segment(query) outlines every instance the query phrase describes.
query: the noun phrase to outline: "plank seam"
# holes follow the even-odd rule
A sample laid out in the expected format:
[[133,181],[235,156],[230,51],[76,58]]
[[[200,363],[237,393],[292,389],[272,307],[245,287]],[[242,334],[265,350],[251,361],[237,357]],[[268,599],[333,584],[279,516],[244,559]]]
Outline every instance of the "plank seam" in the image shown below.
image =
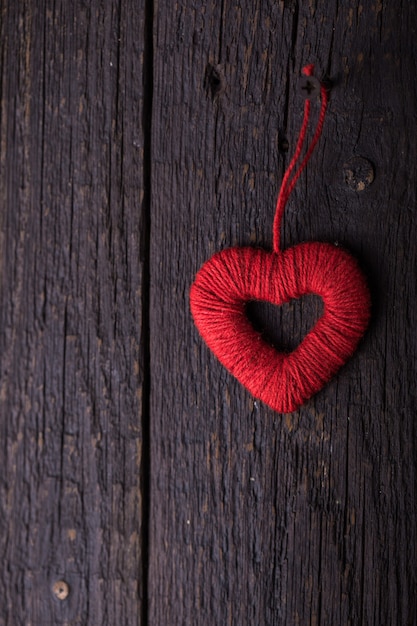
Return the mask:
[[151,221],[151,199],[152,119],[153,97],[153,23],[154,5],[153,0],[145,0],[144,17],[143,80],[143,109],[142,118],[144,150],[143,157],[143,216],[142,247],[143,271],[142,294],[142,346],[143,368],[142,423],[142,450],[140,474],[141,478],[142,508],[141,557],[142,598],[141,613],[141,625],[146,626],[149,622],[148,600],[149,550],[150,504],[150,399],[151,378],[150,357],[150,247]]

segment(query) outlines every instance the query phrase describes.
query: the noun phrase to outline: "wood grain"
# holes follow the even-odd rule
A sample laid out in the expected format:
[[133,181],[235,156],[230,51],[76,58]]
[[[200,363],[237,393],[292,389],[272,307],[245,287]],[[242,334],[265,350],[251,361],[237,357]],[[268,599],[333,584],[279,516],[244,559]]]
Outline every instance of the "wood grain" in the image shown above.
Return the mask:
[[[153,624],[188,625],[416,625],[416,336],[416,167],[416,9],[411,2],[240,1],[159,3],[150,0],[0,1],[0,460],[4,468],[0,475],[0,626]],[[355,253],[368,277],[373,296],[373,322],[356,355],[324,390],[295,414],[277,415],[252,398],[217,362],[200,340],[189,313],[188,292],[196,271],[214,251],[237,244],[271,247],[275,198],[302,119],[303,100],[297,86],[301,67],[311,61],[334,84],[322,141],[286,208],[283,246],[306,240],[338,242]],[[255,303],[250,316],[277,344],[291,349],[321,314],[316,297],[277,310]],[[375,181],[360,193],[344,182],[351,157],[367,158],[375,168]]]
[[[412,129],[416,113],[415,55],[416,11],[413,3],[375,2],[234,2],[210,3],[186,0],[168,6],[157,2],[154,15],[154,81],[152,139],[152,198],[150,319],[151,341],[151,530],[149,593],[149,619],[151,624],[366,625],[416,624],[416,429],[415,424],[416,212],[416,146]],[[285,214],[284,247],[306,240],[339,242],[356,255],[368,276],[373,295],[373,323],[354,358],[323,391],[292,416],[277,415],[252,398],[219,364],[202,343],[189,315],[188,290],[197,269],[215,251],[235,244],[271,247],[274,203],[288,158],[284,148],[287,140],[291,153],[302,118],[303,99],[296,89],[301,67],[314,61],[320,75],[327,74],[333,84],[329,111],[320,145],[292,197]],[[284,343],[310,326],[314,309],[295,308],[282,314],[260,311]],[[344,163],[354,155],[368,159],[375,166],[375,180],[364,192],[353,192],[343,179]]]
[[142,327],[144,250],[140,238],[145,235],[144,176],[144,5],[131,0],[1,1],[1,93],[0,388],[1,415],[0,550],[3,565],[0,574],[0,624],[7,626],[59,624],[141,624],[143,611],[142,540],[143,487],[141,477],[143,351]]

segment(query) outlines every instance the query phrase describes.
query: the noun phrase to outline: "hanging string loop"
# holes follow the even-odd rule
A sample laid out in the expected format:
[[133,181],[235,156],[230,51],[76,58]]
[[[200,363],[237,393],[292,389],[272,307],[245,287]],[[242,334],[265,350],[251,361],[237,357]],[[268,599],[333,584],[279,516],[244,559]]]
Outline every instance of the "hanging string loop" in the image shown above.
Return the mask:
[[[277,254],[281,249],[280,244],[281,228],[282,220],[285,208],[289,197],[308,162],[321,135],[324,123],[328,102],[328,93],[326,88],[323,83],[320,83],[320,89],[321,107],[315,133],[305,155],[297,169],[295,169],[298,162],[301,156],[307,134],[310,117],[311,107],[311,99],[306,99],[304,110],[304,116],[298,139],[293,157],[285,173],[281,186],[277,201],[273,227],[273,249]],[[314,76],[314,65],[310,64],[302,69],[304,76]]]

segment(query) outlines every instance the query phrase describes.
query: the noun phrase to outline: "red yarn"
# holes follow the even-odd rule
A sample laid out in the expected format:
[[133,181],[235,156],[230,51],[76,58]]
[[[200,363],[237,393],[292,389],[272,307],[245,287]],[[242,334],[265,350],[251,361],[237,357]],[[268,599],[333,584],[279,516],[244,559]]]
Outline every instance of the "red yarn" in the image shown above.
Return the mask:
[[[313,242],[300,244],[281,252],[280,247],[280,227],[285,205],[321,134],[327,105],[327,91],[321,86],[321,109],[316,131],[304,158],[290,181],[290,177],[301,154],[306,135],[310,111],[310,101],[306,102],[304,119],[294,156],[284,177],[278,199],[274,224],[274,252],[269,252],[249,247],[231,248],[215,254],[199,271],[190,292],[191,311],[197,328],[209,347],[221,362],[249,391],[276,411],[284,413],[294,411],[327,383],[354,351],[367,326],[370,312],[370,297],[364,278],[355,260],[346,252],[331,244]],[[252,300],[262,300],[278,305],[308,294],[317,294],[323,299],[324,311],[322,316],[296,349],[288,354],[280,352],[266,342],[253,327],[246,314],[246,304]],[[308,76],[313,73],[313,65],[303,69]]]
[[[224,366],[254,395],[279,412],[292,412],[325,384],[353,352],[367,325],[369,314],[369,299],[366,285],[354,259],[344,251],[330,244],[311,242],[297,245],[279,254],[248,247],[227,249],[214,255],[199,271],[191,290],[191,309],[195,322],[207,344]],[[255,331],[246,314],[246,304],[251,300],[262,300],[278,305],[307,294],[317,294],[323,298],[324,313],[314,328],[291,354],[281,353],[264,341],[259,333]]]
[[[309,148],[302,162],[296,171],[291,181],[289,181],[292,172],[301,154],[307,131],[310,113],[311,102],[307,99],[305,103],[303,123],[300,132],[294,155],[284,176],[281,186],[280,192],[278,196],[273,228],[273,248],[275,252],[279,252],[280,248],[280,228],[286,203],[301,173],[305,167],[312,154],[321,134],[327,109],[328,97],[327,91],[323,85],[321,85],[321,109],[315,133]],[[314,66],[310,65],[303,68],[303,73],[308,76],[313,74]]]

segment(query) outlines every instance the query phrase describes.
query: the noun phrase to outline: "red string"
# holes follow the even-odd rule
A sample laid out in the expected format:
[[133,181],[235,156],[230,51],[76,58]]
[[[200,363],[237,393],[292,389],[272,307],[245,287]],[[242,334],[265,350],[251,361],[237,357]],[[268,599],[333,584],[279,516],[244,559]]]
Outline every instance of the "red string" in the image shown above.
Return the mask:
[[[310,100],[306,100],[304,110],[304,116],[302,125],[294,154],[284,176],[277,201],[273,227],[273,248],[274,252],[280,252],[280,239],[282,219],[286,204],[290,195],[294,188],[297,181],[308,162],[321,135],[325,117],[328,101],[328,95],[326,89],[322,83],[320,88],[321,102],[321,108],[315,134],[304,158],[290,181],[290,177],[300,157],[306,137],[309,122],[311,105]],[[307,76],[312,76],[314,72],[314,65],[311,64],[303,68],[303,74]]]

